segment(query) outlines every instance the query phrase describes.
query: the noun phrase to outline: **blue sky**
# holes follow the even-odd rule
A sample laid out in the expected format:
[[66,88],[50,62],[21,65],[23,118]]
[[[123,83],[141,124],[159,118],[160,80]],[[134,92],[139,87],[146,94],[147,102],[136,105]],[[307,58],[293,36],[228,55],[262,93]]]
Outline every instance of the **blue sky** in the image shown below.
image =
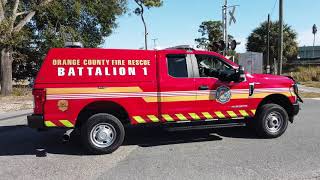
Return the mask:
[[[148,25],[149,33],[149,47],[153,48],[153,38],[158,38],[157,45],[162,48],[177,45],[186,44],[195,45],[194,39],[200,36],[198,29],[201,22],[208,20],[221,20],[221,6],[225,0],[164,0],[164,6],[159,8],[153,8],[147,11],[145,17]],[[279,0],[229,0],[229,5],[241,5],[237,9],[236,13],[237,23],[229,28],[229,33],[242,43],[236,50],[240,52],[245,52],[245,47],[246,39],[251,32],[255,28],[263,21],[267,19],[267,14],[272,12],[272,20],[278,20],[278,6]],[[320,29],[320,15],[319,11],[320,5],[320,0],[284,0],[285,9],[284,10],[284,22],[291,25],[298,34],[298,42],[300,46],[308,45],[312,45],[313,37],[311,30],[313,24],[317,24]],[[105,42],[102,46],[106,48],[125,48],[136,49],[144,46],[144,39],[143,26],[140,18],[133,14],[129,15],[128,13],[118,18],[117,22],[118,26],[110,37],[106,38]],[[129,0],[129,13],[135,8],[134,0]]]

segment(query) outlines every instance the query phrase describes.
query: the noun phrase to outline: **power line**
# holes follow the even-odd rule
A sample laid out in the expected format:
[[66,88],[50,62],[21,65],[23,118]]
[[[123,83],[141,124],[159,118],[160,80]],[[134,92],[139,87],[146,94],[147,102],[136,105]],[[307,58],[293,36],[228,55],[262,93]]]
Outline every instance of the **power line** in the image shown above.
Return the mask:
[[272,15],[270,16],[272,16],[275,9],[276,5],[278,1],[279,0],[275,0],[273,7],[270,14]]

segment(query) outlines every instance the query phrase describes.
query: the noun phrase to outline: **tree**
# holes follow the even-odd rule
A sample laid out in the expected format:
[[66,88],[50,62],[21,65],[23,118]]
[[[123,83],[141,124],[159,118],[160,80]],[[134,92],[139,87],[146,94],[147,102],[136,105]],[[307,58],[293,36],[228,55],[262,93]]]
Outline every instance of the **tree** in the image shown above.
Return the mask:
[[145,21],[144,16],[145,7],[149,9],[152,7],[161,7],[163,5],[163,1],[161,0],[135,0],[136,4],[140,7],[137,7],[134,11],[135,14],[139,16],[140,16],[144,26],[145,46],[146,51],[148,48],[148,41],[147,37],[148,35],[147,26]]
[[[63,47],[66,41],[81,41],[85,47],[96,47],[103,43],[105,37],[109,36],[116,26],[115,21],[117,16],[125,12],[126,8],[126,0],[99,1],[83,0],[27,0],[16,0],[10,3],[6,3],[5,0],[0,0],[0,29],[0,49],[4,52],[1,59],[2,75],[2,95],[8,95],[12,90],[12,63],[15,58],[13,65],[15,69],[14,74],[18,79],[28,76],[35,76],[35,70],[39,68],[43,57],[51,47]],[[14,27],[10,29],[10,25]]]
[[0,0],[0,38],[1,60],[1,95],[9,95],[12,91],[12,70],[13,54],[15,47],[18,47],[21,43],[27,39],[28,33],[22,29],[31,19],[36,13],[37,9],[38,9],[52,2],[54,0],[31,1],[23,0],[25,1],[15,0],[10,1],[4,0]]
[[[253,32],[249,35],[247,45],[247,50],[249,51],[256,52],[260,52],[264,53],[264,64],[266,64],[267,60],[266,54],[267,52],[267,42],[268,24],[267,22],[263,22],[260,26],[253,30]],[[285,24],[284,27],[284,62],[295,59],[297,57],[298,53],[297,34],[289,25]],[[278,57],[278,52],[279,44],[278,46],[279,36],[278,34],[279,30],[279,23],[277,22],[270,22],[270,64],[274,63],[273,62],[273,59]]]
[[[219,50],[214,47],[213,44],[214,42],[218,42],[222,40],[223,40],[223,25],[221,21],[203,21],[199,27],[198,33],[199,32],[200,32],[202,37],[195,39],[196,43],[198,44],[197,47],[206,49],[210,51],[214,51],[218,52]],[[233,39],[233,36],[229,35],[229,41],[230,43]]]

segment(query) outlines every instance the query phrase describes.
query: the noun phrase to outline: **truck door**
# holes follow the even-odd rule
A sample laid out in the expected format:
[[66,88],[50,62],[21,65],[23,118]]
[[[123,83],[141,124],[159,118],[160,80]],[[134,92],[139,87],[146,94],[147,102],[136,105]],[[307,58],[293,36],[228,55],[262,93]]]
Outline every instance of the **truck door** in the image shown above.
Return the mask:
[[190,55],[186,54],[185,51],[173,51],[176,53],[168,53],[165,51],[160,51],[158,55],[159,59],[159,88],[158,99],[160,110],[159,116],[162,122],[166,122],[185,121],[191,120],[193,111],[195,107],[196,94],[196,90],[194,82],[192,66],[191,59]]
[[194,69],[193,68],[196,79],[195,80],[195,85],[198,90],[196,101],[196,111],[202,119],[239,119],[250,116],[251,114],[248,102],[249,96],[249,84],[247,81],[241,82],[223,82],[218,79],[218,75],[219,71],[234,71],[234,68],[221,58],[213,55],[201,54],[192,55],[192,61]]

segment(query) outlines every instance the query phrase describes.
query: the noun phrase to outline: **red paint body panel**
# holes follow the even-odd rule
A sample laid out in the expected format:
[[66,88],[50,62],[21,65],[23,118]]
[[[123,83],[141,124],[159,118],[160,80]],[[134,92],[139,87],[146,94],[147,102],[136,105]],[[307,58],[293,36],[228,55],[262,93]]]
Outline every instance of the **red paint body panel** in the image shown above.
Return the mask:
[[[134,50],[100,49],[52,49],[48,54],[41,68],[35,81],[34,89],[46,89],[47,94],[44,106],[44,119],[51,122],[57,126],[65,126],[60,120],[67,120],[75,125],[80,112],[88,105],[95,102],[112,102],[117,104],[124,108],[128,114],[132,124],[158,122],[166,122],[183,120],[183,115],[187,120],[208,119],[208,117],[219,118],[219,111],[227,118],[234,116],[229,110],[239,117],[243,115],[242,111],[246,111],[248,115],[253,116],[252,110],[256,110],[263,97],[249,97],[249,83],[255,83],[255,87],[261,95],[270,88],[270,94],[278,94],[277,89],[283,92],[287,92],[287,96],[293,104],[296,102],[296,96],[289,92],[294,82],[287,77],[267,75],[256,75],[246,74],[246,82],[234,83],[235,82],[227,83],[214,78],[198,78],[194,77],[186,78],[176,78],[172,77],[168,74],[167,55],[178,54],[192,55],[195,54],[203,54],[216,56],[222,59],[233,67],[238,69],[238,65],[225,58],[217,53],[202,51],[168,50],[156,51]],[[222,86],[228,87],[231,91],[231,99],[226,103],[218,102],[215,98],[215,91]],[[67,100],[68,106],[66,111],[62,111],[59,106],[59,100]],[[209,87],[207,93],[198,89],[202,84]],[[92,64],[95,62],[101,64]]]

